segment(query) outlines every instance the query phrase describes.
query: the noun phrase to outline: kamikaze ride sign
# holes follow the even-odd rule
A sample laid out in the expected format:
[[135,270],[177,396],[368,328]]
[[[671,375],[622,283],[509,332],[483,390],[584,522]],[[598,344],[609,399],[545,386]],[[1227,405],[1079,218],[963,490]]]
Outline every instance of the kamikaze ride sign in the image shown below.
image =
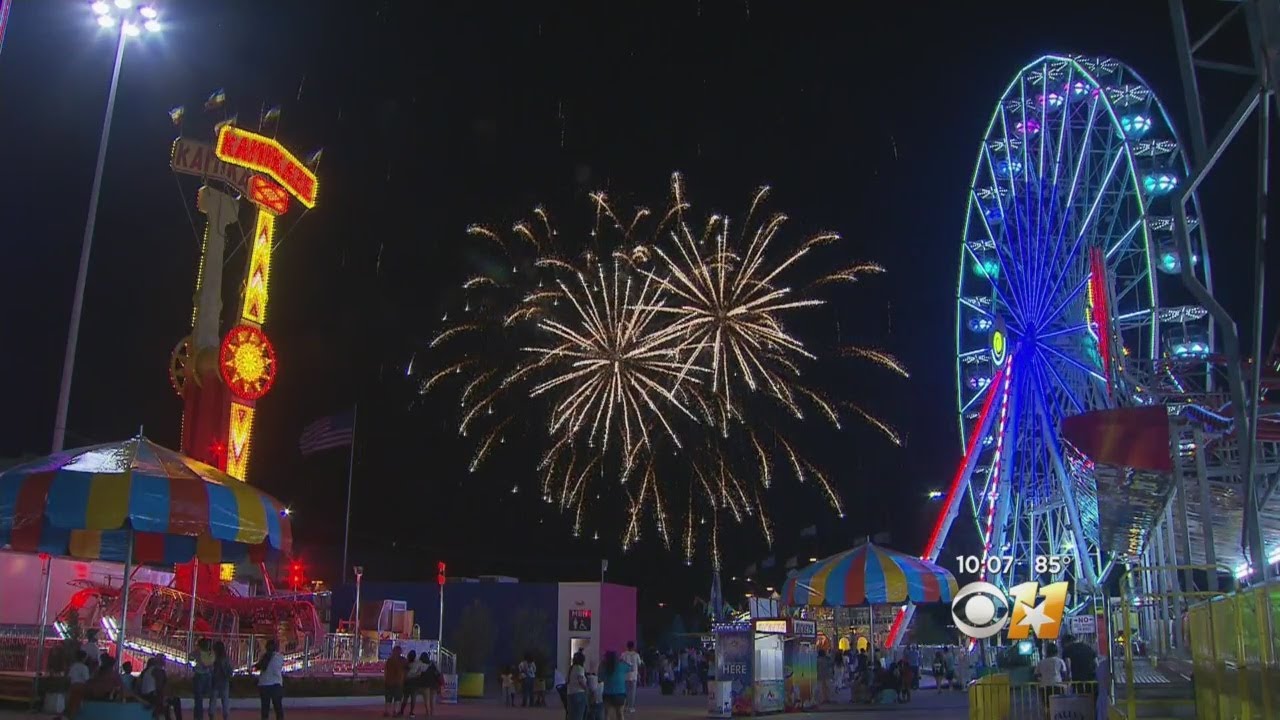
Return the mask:
[[[274,139],[224,123],[213,146],[181,138],[174,143],[172,165],[175,172],[199,175],[207,182],[199,194],[199,210],[207,216],[204,251],[197,286],[192,335],[178,344],[171,363],[171,379],[184,399],[183,451],[220,467],[234,477],[246,480],[257,402],[270,391],[279,372],[275,349],[264,329],[268,307],[276,219],[288,211],[291,197],[308,209],[316,205],[319,184],[313,171]],[[249,199],[257,210],[236,323],[222,336],[217,327],[221,306],[220,291],[226,227],[238,220],[238,194]],[[216,189],[224,183],[232,192]]]

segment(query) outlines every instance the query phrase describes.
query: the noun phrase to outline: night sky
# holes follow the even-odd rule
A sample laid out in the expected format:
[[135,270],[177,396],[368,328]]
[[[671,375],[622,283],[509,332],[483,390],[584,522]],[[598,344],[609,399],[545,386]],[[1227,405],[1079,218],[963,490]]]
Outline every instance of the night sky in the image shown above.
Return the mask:
[[[322,147],[320,207],[284,220],[287,235],[274,255],[268,330],[280,353],[280,380],[260,405],[250,479],[296,509],[295,535],[313,575],[335,578],[341,541],[348,456],[342,449],[302,459],[296,441],[308,421],[360,404],[352,553],[374,579],[427,579],[442,558],[454,574],[510,574],[526,579],[591,579],[608,557],[610,579],[643,586],[645,601],[686,604],[710,582],[705,553],[689,568],[650,539],[624,557],[612,537],[574,540],[553,508],[508,491],[513,482],[533,487],[532,458],[512,457],[483,474],[465,473],[473,445],[456,437],[456,416],[431,403],[411,409],[415,386],[405,378],[406,363],[434,332],[472,266],[463,229],[474,221],[506,226],[540,202],[562,218],[588,216],[587,192],[602,188],[630,202],[662,206],[672,170],[684,172],[696,210],[740,213],[758,184],[774,186],[772,207],[796,218],[789,234],[830,227],[846,237],[832,264],[863,257],[885,263],[890,273],[840,292],[833,324],[811,329],[894,351],[913,371],[907,382],[845,362],[826,389],[875,409],[905,434],[903,449],[858,426],[813,454],[838,482],[850,512],[839,521],[812,488],[778,482],[769,501],[779,540],[771,552],[753,531],[731,534],[725,545],[726,577],[773,553],[778,565],[761,583],[780,584],[786,557],[835,553],[865,536],[889,530],[894,548],[917,553],[933,516],[924,494],[947,484],[959,458],[954,381],[954,289],[965,198],[979,139],[1000,92],[1023,64],[1046,52],[1114,55],[1143,73],[1178,121],[1185,115],[1166,3],[1156,0],[1045,5],[1018,3],[544,2],[234,2],[161,2],[167,31],[127,48],[99,211],[70,417],[68,445],[123,439],[141,427],[160,444],[177,447],[181,407],[167,380],[168,353],[188,330],[202,219],[193,209],[197,180],[169,172],[170,106],[186,105],[185,135],[207,140],[217,119],[199,107],[214,89],[226,88],[228,112],[253,129],[262,106],[283,105],[277,137],[300,156]],[[48,451],[76,265],[111,67],[114,37],[97,29],[86,3],[16,0],[0,60],[0,376],[0,458]],[[1221,175],[1204,192],[1219,296],[1235,312],[1250,305],[1245,278],[1252,227],[1251,175],[1237,151],[1235,176]],[[244,251],[227,259],[230,274],[243,274]],[[801,542],[800,530],[815,523],[820,537]],[[726,595],[741,597],[742,582],[727,582]]]

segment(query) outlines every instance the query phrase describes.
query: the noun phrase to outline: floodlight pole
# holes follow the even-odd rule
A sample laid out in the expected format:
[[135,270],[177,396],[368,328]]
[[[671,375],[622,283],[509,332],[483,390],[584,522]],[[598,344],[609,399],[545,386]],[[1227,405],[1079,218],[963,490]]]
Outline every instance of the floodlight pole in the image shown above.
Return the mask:
[[57,453],[64,449],[70,396],[90,258],[101,188],[121,69],[127,37],[126,29],[130,25],[122,20],[119,24],[117,44],[105,116],[101,132],[99,147],[89,202],[88,213],[84,230],[74,293],[58,398],[52,444],[52,452]]

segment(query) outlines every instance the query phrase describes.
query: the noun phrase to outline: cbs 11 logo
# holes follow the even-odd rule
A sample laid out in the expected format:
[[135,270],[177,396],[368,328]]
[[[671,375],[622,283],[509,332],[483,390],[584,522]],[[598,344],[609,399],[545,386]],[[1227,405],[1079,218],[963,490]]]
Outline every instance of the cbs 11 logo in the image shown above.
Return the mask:
[[952,604],[952,616],[956,626],[967,636],[974,639],[992,638],[1008,626],[1007,638],[1011,640],[1026,640],[1032,632],[1040,640],[1053,640],[1059,638],[1065,610],[1068,582],[1059,582],[1041,586],[1036,582],[1028,582],[1012,587],[1007,595],[994,584],[979,581],[966,584],[959,591]]

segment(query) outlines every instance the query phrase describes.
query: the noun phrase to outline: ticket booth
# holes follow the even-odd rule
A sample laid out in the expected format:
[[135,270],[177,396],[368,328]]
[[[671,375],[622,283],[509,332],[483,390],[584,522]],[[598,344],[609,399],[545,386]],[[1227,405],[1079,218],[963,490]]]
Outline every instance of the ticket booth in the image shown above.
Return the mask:
[[753,620],[753,656],[752,679],[753,709],[756,714],[776,713],[785,710],[785,644],[791,621],[786,618],[757,619]]
[[784,674],[785,708],[788,712],[816,709],[818,705],[817,690],[817,624],[812,620],[790,619],[788,631],[784,643]]

